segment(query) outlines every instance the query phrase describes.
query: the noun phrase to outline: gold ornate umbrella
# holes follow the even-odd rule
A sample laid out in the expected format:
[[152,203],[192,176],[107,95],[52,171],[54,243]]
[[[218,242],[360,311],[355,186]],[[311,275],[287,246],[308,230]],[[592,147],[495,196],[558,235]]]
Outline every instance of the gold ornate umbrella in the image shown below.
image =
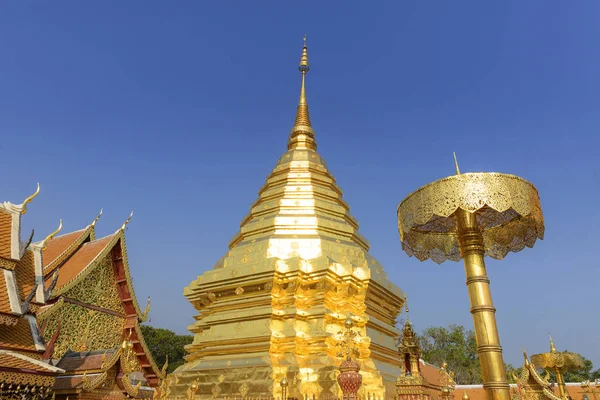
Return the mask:
[[550,338],[550,352],[542,353],[531,356],[531,360],[533,364],[547,370],[553,370],[556,374],[557,383],[559,388],[560,396],[565,398],[566,392],[565,383],[563,373],[567,371],[572,371],[584,369],[585,365],[582,355],[566,351],[560,352],[557,351],[551,337]]
[[422,187],[408,196],[398,207],[398,224],[403,250],[410,256],[414,256],[422,261],[429,259],[439,263],[449,260],[458,261],[463,257],[480,362],[482,367],[483,384],[488,399],[510,400],[509,391],[495,318],[495,313],[484,260],[485,255],[498,259],[504,258],[508,252],[515,252],[534,245],[537,238],[543,239],[544,222],[537,190],[531,183],[514,175],[495,173],[469,173],[461,174],[455,156],[456,175],[439,180]]

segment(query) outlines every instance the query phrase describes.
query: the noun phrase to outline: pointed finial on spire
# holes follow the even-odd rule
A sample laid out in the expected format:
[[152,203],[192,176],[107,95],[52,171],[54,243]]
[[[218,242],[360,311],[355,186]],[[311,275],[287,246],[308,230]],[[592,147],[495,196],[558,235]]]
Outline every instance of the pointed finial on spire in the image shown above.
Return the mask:
[[553,340],[550,334],[549,333],[550,347],[550,351],[553,352],[557,352],[557,351],[554,344]]
[[24,200],[24,201],[21,205],[21,214],[24,215],[26,214],[27,210],[27,204],[29,203],[39,194],[40,190],[40,185],[41,184],[37,183],[37,188],[35,192]]
[[103,209],[101,209],[99,213],[95,219],[94,219],[90,225],[90,226],[94,227],[102,215],[103,213]]
[[62,223],[62,219],[60,219],[58,228],[47,236],[42,243],[42,250],[45,250],[47,247],[49,241],[53,239],[55,235],[59,233],[62,229],[63,224]]
[[456,174],[459,175],[461,174],[458,163],[456,154],[457,153],[453,152],[455,166],[456,170]]
[[468,400],[470,399],[466,391],[464,391],[462,398],[462,400]]
[[306,39],[306,34],[303,39],[304,42],[300,61],[298,67],[302,75],[301,91],[294,125],[291,131],[288,146],[290,150],[301,146],[315,150],[316,148],[316,144],[314,140],[314,132],[310,120],[306,95],[305,82],[305,77],[310,68],[308,57]]
[[404,297],[405,303],[406,321],[408,324],[409,322],[409,309],[407,300],[407,296],[405,292]]

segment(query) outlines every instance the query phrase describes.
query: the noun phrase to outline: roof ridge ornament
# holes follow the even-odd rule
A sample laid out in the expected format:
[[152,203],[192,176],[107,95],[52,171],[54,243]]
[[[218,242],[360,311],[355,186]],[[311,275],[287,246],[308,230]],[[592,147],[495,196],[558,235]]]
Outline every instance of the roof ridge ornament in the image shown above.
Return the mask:
[[42,250],[44,250],[47,248],[48,242],[54,238],[62,229],[63,226],[62,219],[60,219],[58,228],[47,236],[42,242]]
[[39,194],[40,190],[40,185],[38,181],[36,191],[31,195],[27,197],[21,205],[20,204],[21,210],[20,212],[22,216],[23,215],[26,214],[27,210],[27,204],[29,203]]
[[134,211],[132,210],[129,216],[123,224],[117,231],[117,232],[122,231],[124,232],[128,224],[132,218],[134,214]]
[[94,227],[95,227],[96,224],[100,218],[103,214],[103,210],[102,207],[98,215],[97,216],[92,222],[89,226]]
[[298,68],[302,75],[300,98],[298,103],[295,121],[289,137],[288,148],[290,150],[300,147],[305,147],[316,151],[316,143],[314,139],[314,131],[311,124],[309,115],[305,85],[305,78],[307,73],[310,69],[310,65],[308,60],[308,56],[306,40],[306,34],[303,39],[303,45],[302,52]]

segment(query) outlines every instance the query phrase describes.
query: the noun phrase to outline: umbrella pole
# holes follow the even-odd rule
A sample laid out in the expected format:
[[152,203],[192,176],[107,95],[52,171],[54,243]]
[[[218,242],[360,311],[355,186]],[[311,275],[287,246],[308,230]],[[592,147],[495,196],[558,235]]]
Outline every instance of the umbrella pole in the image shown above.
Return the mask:
[[485,252],[482,233],[477,223],[475,214],[459,208],[456,213],[458,229],[458,238],[461,254],[464,260],[466,279],[469,295],[479,358],[482,372],[482,378],[487,400],[510,400],[509,386],[507,381],[495,316],[495,309],[493,305],[490,288],[490,283],[486,270],[484,259]]

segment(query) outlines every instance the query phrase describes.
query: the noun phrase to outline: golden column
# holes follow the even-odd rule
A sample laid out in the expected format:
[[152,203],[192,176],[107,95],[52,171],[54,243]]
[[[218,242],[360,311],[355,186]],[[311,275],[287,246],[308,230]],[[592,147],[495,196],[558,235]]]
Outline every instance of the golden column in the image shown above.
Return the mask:
[[543,239],[544,223],[537,190],[530,182],[513,175],[494,173],[460,173],[455,157],[456,175],[439,180],[422,187],[402,201],[398,208],[398,224],[403,250],[410,256],[414,256],[422,261],[430,258],[438,264],[448,260],[458,261],[463,257],[479,358],[481,363],[483,384],[488,400],[510,400],[509,391],[496,322],[494,308],[484,259],[485,255],[501,260],[511,251],[515,252],[534,245],[537,238]]

